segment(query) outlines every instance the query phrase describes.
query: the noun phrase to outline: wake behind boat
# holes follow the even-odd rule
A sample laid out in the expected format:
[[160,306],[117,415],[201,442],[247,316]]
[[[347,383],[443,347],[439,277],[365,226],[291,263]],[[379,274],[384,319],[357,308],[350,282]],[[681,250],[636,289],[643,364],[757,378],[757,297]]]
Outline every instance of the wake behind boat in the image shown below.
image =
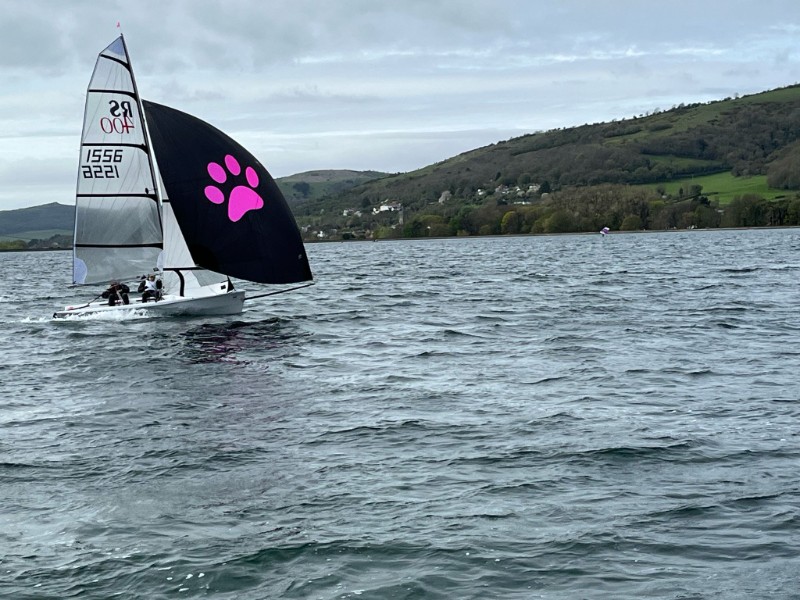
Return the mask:
[[253,155],[217,128],[189,114],[140,99],[124,38],[120,37],[100,53],[87,91],[78,173],[73,260],[73,284],[98,285],[116,281],[133,281],[144,273],[158,273],[163,283],[163,293],[157,301],[110,305],[107,301],[77,302],[54,314],[54,318],[135,310],[168,315],[221,315],[242,313],[245,291],[235,290],[230,277],[263,284],[288,284],[312,281],[312,275],[299,231],[285,200],[272,177]]

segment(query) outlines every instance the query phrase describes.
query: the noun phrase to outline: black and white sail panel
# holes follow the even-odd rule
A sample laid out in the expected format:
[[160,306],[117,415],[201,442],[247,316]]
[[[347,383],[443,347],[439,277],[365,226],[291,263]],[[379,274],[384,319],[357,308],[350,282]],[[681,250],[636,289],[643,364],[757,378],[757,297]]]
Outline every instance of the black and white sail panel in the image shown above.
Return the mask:
[[144,109],[156,159],[167,196],[192,258],[197,265],[233,277],[261,283],[291,283],[311,280],[312,276],[299,231],[286,201],[269,173],[253,155],[220,130],[193,116],[160,104],[144,101]]

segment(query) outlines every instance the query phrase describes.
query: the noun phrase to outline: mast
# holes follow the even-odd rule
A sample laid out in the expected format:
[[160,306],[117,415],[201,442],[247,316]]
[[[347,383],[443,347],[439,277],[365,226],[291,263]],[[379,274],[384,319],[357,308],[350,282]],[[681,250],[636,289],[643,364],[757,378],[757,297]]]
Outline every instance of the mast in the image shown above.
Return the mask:
[[157,175],[154,164],[155,161],[149,131],[147,125],[147,120],[135,77],[134,71],[125,40],[124,35],[120,32],[120,39],[121,39],[127,61],[133,88],[134,96],[137,103],[143,128],[143,132],[145,151],[148,157],[148,162],[152,179],[155,185],[154,191],[158,207],[159,223],[159,228],[163,231],[162,204],[162,197],[159,184],[159,178]]

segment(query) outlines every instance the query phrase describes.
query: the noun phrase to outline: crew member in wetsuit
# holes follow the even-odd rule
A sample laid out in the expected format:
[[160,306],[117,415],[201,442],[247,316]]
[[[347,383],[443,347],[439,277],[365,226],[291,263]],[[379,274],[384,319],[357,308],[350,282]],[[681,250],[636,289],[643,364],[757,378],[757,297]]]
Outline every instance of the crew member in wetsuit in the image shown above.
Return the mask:
[[142,299],[143,303],[147,302],[151,297],[156,301],[160,300],[162,292],[161,293],[162,284],[161,280],[156,280],[154,275],[150,273],[147,278],[140,283],[138,291],[143,292]]
[[108,289],[102,293],[102,298],[108,298],[108,306],[114,306],[121,302],[121,303],[126,305],[129,304],[129,298],[128,294],[130,290],[126,284],[115,281],[112,281]]

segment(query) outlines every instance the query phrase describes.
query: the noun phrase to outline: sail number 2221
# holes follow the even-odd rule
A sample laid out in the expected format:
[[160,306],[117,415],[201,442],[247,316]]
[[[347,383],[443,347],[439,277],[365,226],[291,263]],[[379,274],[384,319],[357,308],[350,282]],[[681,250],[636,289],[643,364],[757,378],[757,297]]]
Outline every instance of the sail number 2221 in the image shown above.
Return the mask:
[[81,166],[83,178],[87,179],[98,178],[119,178],[118,163],[122,162],[122,149],[112,149],[88,148],[86,151],[86,162],[91,164],[85,164]]

